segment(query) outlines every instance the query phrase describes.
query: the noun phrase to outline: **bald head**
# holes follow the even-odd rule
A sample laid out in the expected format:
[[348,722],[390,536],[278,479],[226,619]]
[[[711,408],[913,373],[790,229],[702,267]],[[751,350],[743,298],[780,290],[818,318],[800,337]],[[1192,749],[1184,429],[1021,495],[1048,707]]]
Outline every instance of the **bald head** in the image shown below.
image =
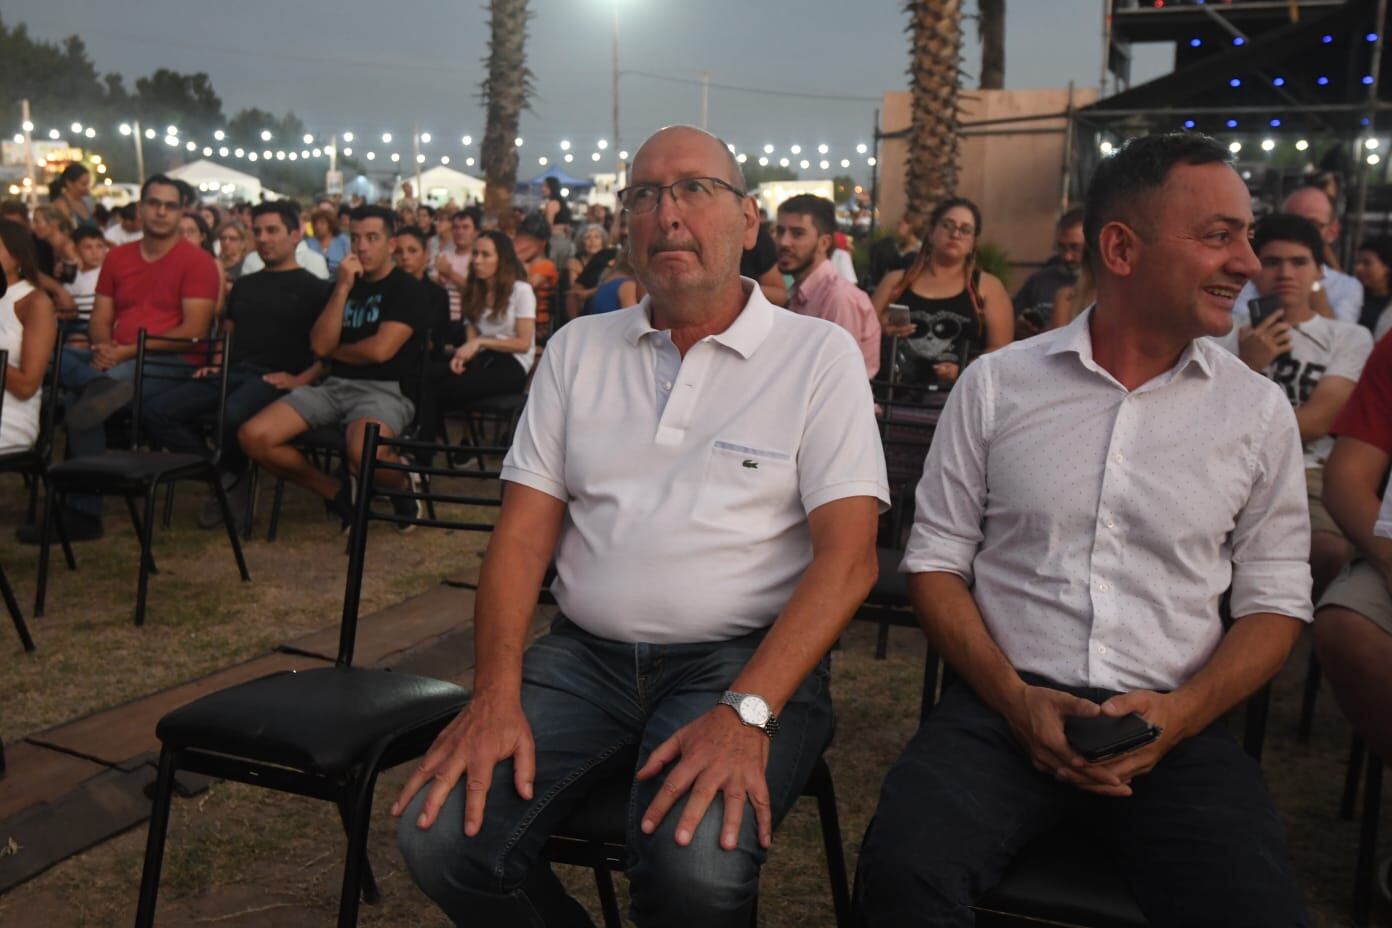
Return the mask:
[[699,156],[704,163],[709,155],[709,176],[721,177],[742,191],[746,190],[746,182],[742,169],[729,145],[718,137],[704,130],[691,126],[677,125],[663,128],[654,133],[640,146],[633,160],[633,179],[642,178],[641,170],[645,165],[644,155],[651,152],[654,146],[664,149],[674,146],[679,146],[694,157]]
[[1302,187],[1292,192],[1283,202],[1283,212],[1300,216],[1312,222],[1319,230],[1322,238],[1328,243],[1335,241],[1338,235],[1338,225],[1336,221],[1334,203],[1325,191],[1316,187]]

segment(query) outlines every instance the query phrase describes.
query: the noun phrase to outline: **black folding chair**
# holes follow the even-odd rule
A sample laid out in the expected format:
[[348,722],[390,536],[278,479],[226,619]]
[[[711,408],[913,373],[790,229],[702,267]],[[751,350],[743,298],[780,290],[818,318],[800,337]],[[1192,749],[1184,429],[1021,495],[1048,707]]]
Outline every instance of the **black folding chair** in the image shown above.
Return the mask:
[[[26,624],[20,608],[2,565],[0,565],[0,592],[25,652],[32,653],[36,648]],[[5,350],[0,350],[0,421],[3,421],[3,412],[9,353]],[[0,758],[3,758],[3,748],[0,746]],[[0,762],[0,770],[3,770],[3,762]]]
[[[448,470],[377,460],[378,448],[389,447],[398,453],[428,450],[447,454],[450,446],[381,438],[379,426],[371,424],[365,437],[363,479],[353,521],[337,658],[333,667],[270,675],[211,694],[166,715],[156,726],[162,746],[136,917],[136,928],[152,928],[175,773],[181,769],[336,803],[348,837],[337,924],[342,928],[356,925],[360,899],[375,903],[379,896],[366,855],[374,786],[379,773],[422,754],[468,700],[468,693],[458,685],[386,669],[356,667],[353,662],[363,573],[370,522],[382,521],[474,532],[491,532],[494,524],[469,518],[408,518],[372,508],[374,498],[405,496],[443,504],[497,508],[500,495],[475,495],[413,490],[408,474],[445,476]],[[376,478],[383,472],[407,475],[406,490],[376,487]],[[483,475],[496,483],[497,473]]]
[[[50,500],[46,509],[41,541],[34,615],[44,615],[50,541],[56,513],[68,492],[123,496],[140,541],[141,553],[134,622],[138,627],[144,624],[149,573],[156,571],[152,550],[156,497],[160,488],[182,480],[208,483],[218,498],[241,580],[251,581],[218,472],[227,389],[228,364],[218,364],[218,424],[211,455],[144,450],[140,449],[140,413],[144,384],[148,381],[184,381],[189,375],[188,355],[196,359],[197,366],[209,366],[228,356],[229,337],[190,339],[153,337],[160,348],[150,347],[145,329],[140,330],[137,347],[130,450],[108,450],[97,456],[73,458],[49,467]],[[144,497],[143,519],[136,507],[136,497]]]
[[[1380,758],[1368,749],[1362,737],[1355,732],[1351,742],[1344,789],[1340,809],[1340,816],[1348,821],[1354,818],[1357,808],[1360,778],[1364,786],[1363,804],[1356,861],[1352,908],[1353,924],[1359,928],[1367,928],[1371,923],[1372,906],[1377,887],[1377,851],[1381,802],[1383,764]],[[1384,886],[1382,890],[1387,902],[1392,903],[1392,887]]]

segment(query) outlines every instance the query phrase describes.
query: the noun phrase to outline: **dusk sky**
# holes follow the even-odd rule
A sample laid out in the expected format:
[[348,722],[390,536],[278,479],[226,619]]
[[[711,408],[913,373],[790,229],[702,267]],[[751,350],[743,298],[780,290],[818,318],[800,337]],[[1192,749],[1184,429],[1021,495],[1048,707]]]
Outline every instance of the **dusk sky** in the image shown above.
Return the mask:
[[[611,136],[611,3],[620,4],[621,138],[627,148],[664,123],[700,121],[699,70],[711,71],[710,128],[753,156],[769,143],[782,152],[797,143],[808,153],[826,143],[833,163],[846,156],[864,173],[855,144],[869,141],[874,111],[884,91],[905,88],[908,48],[901,0],[715,0],[656,3],[639,0],[534,0],[527,52],[536,90],[531,110],[522,119],[524,174],[544,155],[559,159],[561,139],[572,141],[572,173],[587,173],[597,140]],[[427,154],[476,155],[485,119],[478,95],[486,53],[486,13],[478,0],[239,0],[229,3],[152,0],[119,4],[119,17],[97,0],[4,0],[4,21],[26,23],[35,37],[54,41],[74,32],[82,36],[98,69],[123,73],[128,82],[159,67],[208,72],[229,116],[245,107],[294,112],[318,135],[350,130],[380,152],[399,150],[407,160],[412,121],[433,135]],[[1009,0],[1007,27],[1007,87],[1096,86],[1100,68],[1102,0]],[[1142,80],[1169,70],[1169,48],[1139,48],[1133,77]],[[963,46],[972,87],[980,58],[976,25],[968,22]],[[808,99],[718,86],[812,95]],[[460,146],[464,133],[474,137],[472,152]],[[393,132],[393,145],[379,143],[383,131]]]

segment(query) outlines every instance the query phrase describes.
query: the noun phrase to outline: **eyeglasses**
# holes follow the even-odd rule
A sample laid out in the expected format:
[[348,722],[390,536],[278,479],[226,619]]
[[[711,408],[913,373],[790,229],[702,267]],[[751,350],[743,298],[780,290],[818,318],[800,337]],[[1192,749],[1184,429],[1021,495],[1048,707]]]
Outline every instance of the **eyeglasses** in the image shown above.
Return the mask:
[[180,201],[161,200],[157,198],[150,197],[146,197],[142,202],[145,207],[155,211],[178,211],[183,207]]
[[617,193],[618,200],[625,210],[632,214],[643,214],[652,212],[657,209],[665,192],[670,191],[674,202],[683,209],[698,209],[706,207],[713,201],[717,189],[727,190],[739,198],[743,198],[748,194],[725,181],[714,177],[693,177],[684,178],[667,185],[649,184],[639,184],[625,188]]
[[942,231],[950,238],[956,237],[959,235],[966,238],[972,238],[975,234],[975,227],[969,224],[959,224],[949,219],[943,219],[938,224],[938,228]]

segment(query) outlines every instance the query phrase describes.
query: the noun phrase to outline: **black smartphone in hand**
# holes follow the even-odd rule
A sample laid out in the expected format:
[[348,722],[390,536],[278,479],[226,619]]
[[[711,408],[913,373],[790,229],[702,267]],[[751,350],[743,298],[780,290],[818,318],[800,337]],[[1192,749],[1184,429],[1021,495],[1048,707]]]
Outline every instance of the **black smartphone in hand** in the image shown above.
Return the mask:
[[1161,729],[1151,725],[1140,715],[1132,713],[1121,717],[1101,715],[1092,718],[1073,716],[1067,717],[1064,723],[1065,735],[1071,747],[1081,756],[1090,763],[1109,759],[1123,755],[1153,742],[1161,733]]
[[1251,328],[1257,328],[1273,313],[1280,308],[1278,295],[1273,294],[1254,298],[1248,301],[1248,310]]

